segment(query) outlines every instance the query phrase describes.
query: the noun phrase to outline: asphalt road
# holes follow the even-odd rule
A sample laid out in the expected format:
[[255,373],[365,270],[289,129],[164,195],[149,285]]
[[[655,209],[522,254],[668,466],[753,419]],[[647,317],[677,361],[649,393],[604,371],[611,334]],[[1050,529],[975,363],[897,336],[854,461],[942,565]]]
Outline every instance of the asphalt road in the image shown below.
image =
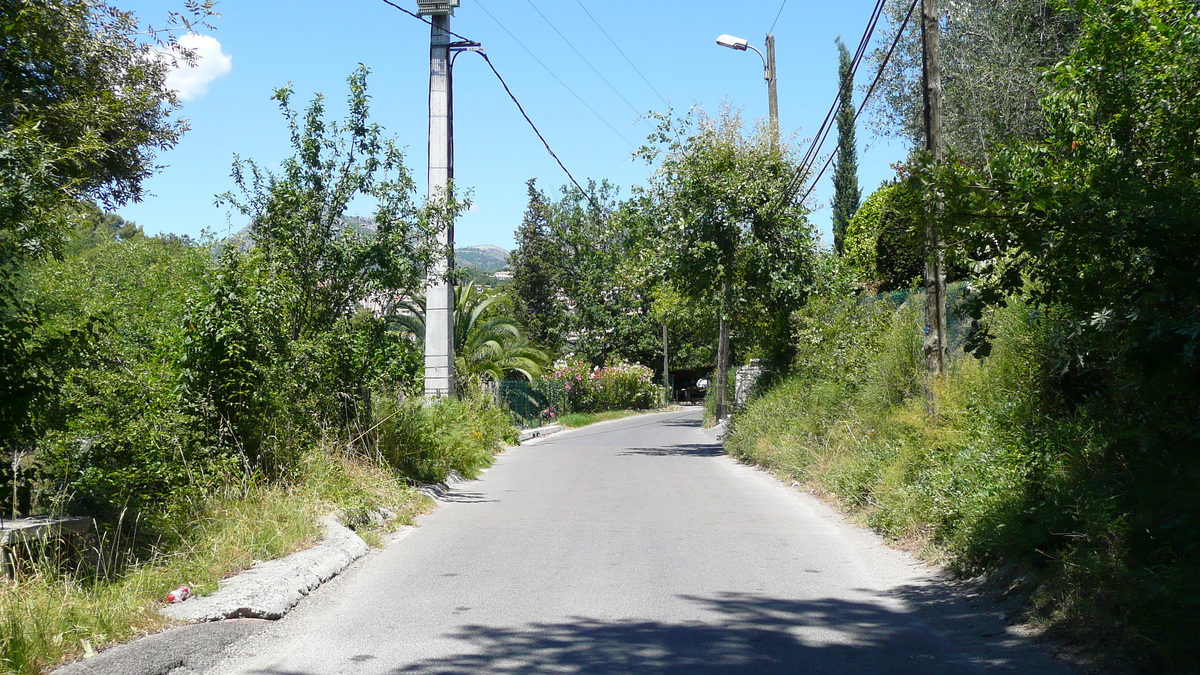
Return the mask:
[[477,481],[460,484],[434,513],[384,548],[364,557],[282,619],[235,643],[209,673],[304,675],[347,673],[871,673],[1071,672],[1005,626],[988,601],[964,596],[929,569],[843,520],[815,499],[723,454],[713,433],[700,429],[698,410],[642,416],[558,434],[509,451]]

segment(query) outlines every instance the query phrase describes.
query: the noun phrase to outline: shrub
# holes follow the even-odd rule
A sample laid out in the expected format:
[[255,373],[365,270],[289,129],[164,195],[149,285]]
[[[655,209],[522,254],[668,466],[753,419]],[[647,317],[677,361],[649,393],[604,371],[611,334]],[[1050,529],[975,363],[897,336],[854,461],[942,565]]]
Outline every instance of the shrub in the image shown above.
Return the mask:
[[648,367],[623,361],[613,361],[603,367],[590,366],[584,361],[574,358],[569,358],[555,363],[551,372],[539,382],[539,387],[545,391],[557,393],[566,410],[557,412],[595,412],[626,409],[648,409],[660,405],[661,393],[653,381],[653,371]]
[[850,221],[845,236],[843,256],[856,279],[872,287],[876,285],[878,275],[876,267],[876,242],[879,231],[881,211],[890,193],[896,189],[895,185],[885,184],[865,199]]
[[481,469],[491,465],[493,455],[501,449],[504,443],[516,443],[517,435],[506,414],[482,394],[473,394],[463,399],[446,398],[430,402],[420,399],[381,395],[376,397],[375,411],[378,421],[373,433],[376,451],[385,462],[404,477],[419,483],[433,483],[443,481],[453,473],[469,478],[475,478]]

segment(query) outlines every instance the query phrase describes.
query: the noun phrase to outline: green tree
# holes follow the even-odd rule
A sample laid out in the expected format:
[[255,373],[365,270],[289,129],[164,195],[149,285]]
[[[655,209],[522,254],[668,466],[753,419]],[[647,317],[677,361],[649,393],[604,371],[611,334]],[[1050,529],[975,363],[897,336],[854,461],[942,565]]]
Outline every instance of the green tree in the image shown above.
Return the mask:
[[852,58],[840,38],[836,41],[839,52],[839,104],[836,115],[838,141],[833,180],[835,193],[832,204],[832,230],[834,250],[839,256],[844,253],[847,228],[859,207],[861,196],[857,173],[857,152],[855,136],[855,122],[856,112],[853,102],[853,89]]
[[[46,337],[39,328],[47,316],[26,297],[28,282],[22,278],[30,262],[61,254],[73,218],[94,199],[110,206],[141,198],[141,182],[155,170],[154,155],[173,146],[186,126],[173,116],[179,105],[174,92],[164,86],[168,63],[152,54],[153,45],[138,40],[143,32],[134,16],[96,0],[18,0],[0,3],[0,446],[14,453],[30,447],[36,401],[51,390],[55,365],[69,358],[84,339],[80,333]],[[201,19],[211,14],[212,2],[188,3],[190,13]],[[188,21],[177,15],[186,29]]]
[[[0,257],[7,261],[57,252],[67,232],[67,216],[78,200],[96,199],[109,206],[142,198],[141,182],[155,171],[155,153],[172,148],[187,126],[173,115],[179,106],[175,92],[165,86],[169,62],[154,56],[154,46],[138,39],[144,32],[133,15],[98,0],[19,0],[0,4],[0,158]],[[211,1],[191,8],[201,19],[211,14]]]
[[185,389],[180,387],[180,367],[190,332],[185,318],[203,292],[213,264],[208,250],[153,237],[138,236],[125,241],[110,239],[85,250],[70,243],[62,261],[47,261],[30,270],[26,293],[43,314],[39,336],[82,335],[75,353],[55,359],[50,393],[37,406],[37,461],[51,470],[43,495],[59,501],[49,508],[112,517],[124,506],[139,511],[185,495],[227,469],[226,456],[203,441]]
[[[407,363],[404,348],[365,307],[381,308],[413,293],[422,283],[435,252],[433,218],[412,200],[413,184],[396,145],[369,117],[365,67],[360,66],[349,78],[348,113],[344,123],[325,121],[323,98],[318,94],[301,116],[290,108],[291,87],[280,88],[275,94],[288,125],[295,155],[283,161],[277,174],[250,160],[235,159],[232,175],[238,190],[218,197],[250,218],[246,242],[231,242],[222,253],[215,281],[189,318],[196,330],[185,375],[212,439],[242,451],[251,469],[288,470],[293,457],[272,455],[279,449],[293,451],[321,433],[360,436],[372,413],[371,394],[387,364]],[[374,213],[369,219],[349,216],[346,211],[356,198],[373,201]]]
[[661,350],[660,328],[650,317],[652,297],[650,280],[636,274],[632,265],[640,248],[646,244],[645,213],[636,200],[618,201],[618,188],[605,181],[598,184],[589,182],[587,195],[573,187],[564,187],[562,197],[554,204],[551,240],[562,255],[557,277],[569,307],[564,319],[564,329],[570,340],[567,350],[597,366],[617,358],[644,364],[650,363]]
[[564,310],[557,298],[560,252],[555,246],[551,238],[552,208],[543,192],[536,187],[535,178],[526,182],[529,202],[524,218],[515,235],[516,247],[510,257],[510,268],[513,274],[509,290],[512,300],[514,316],[526,329],[528,335],[535,342],[555,351],[560,347],[563,341],[562,325]]
[[933,178],[952,200],[948,209],[956,214],[973,258],[981,262],[980,303],[997,304],[1010,292],[1024,291],[1036,304],[1059,307],[1068,326],[1066,364],[1092,364],[1137,356],[1195,364],[1200,346],[1200,324],[1196,311],[1196,278],[1200,249],[1200,142],[1194,122],[1200,115],[1200,97],[1195,96],[1195,82],[1200,80],[1200,18],[1192,1],[1109,2],[1072,2],[1082,21],[1078,50],[1048,72],[1050,91],[1044,102],[1051,130],[1043,141],[1011,145],[994,163],[991,178],[964,162]]
[[865,199],[848,224],[844,241],[844,250],[845,262],[855,279],[871,288],[875,288],[879,282],[876,245],[879,233],[882,210],[890,194],[895,188],[894,184],[885,183]]
[[772,351],[787,344],[789,314],[803,302],[810,284],[816,244],[802,204],[782,191],[796,169],[785,150],[773,148],[770,135],[761,129],[749,139],[743,135],[739,115],[727,109],[716,120],[695,109],[683,118],[659,116],[660,127],[640,156],[659,165],[649,185],[657,213],[653,213],[662,275],[691,300],[717,307],[719,320],[717,392],[718,414],[722,414],[729,361],[729,322],[739,308],[756,307],[758,311],[742,312],[743,323],[762,349]]
[[[1049,0],[962,0],[942,4],[940,43],[942,52],[943,134],[946,148],[973,162],[985,163],[995,149],[1010,139],[1037,139],[1049,131],[1049,121],[1038,101],[1049,91],[1042,73],[1072,51],[1078,30],[1078,15],[1070,5]],[[888,62],[871,103],[872,117],[879,131],[908,139],[916,149],[924,146],[923,103],[921,83],[922,50],[919,6],[905,28],[903,39]],[[888,36],[899,29],[912,4],[907,0],[892,0],[888,5]],[[882,47],[871,54],[877,69],[888,51]]]
[[911,181],[900,181],[889,188],[880,208],[875,243],[875,277],[879,283],[879,289],[885,291],[909,289],[919,285],[925,265],[925,229],[924,192]]
[[[248,159],[235,158],[232,174],[240,196],[231,191],[220,196],[218,201],[231,204],[250,219],[249,237],[275,269],[294,287],[285,320],[292,338],[310,337],[331,328],[335,321],[352,316],[357,305],[375,295],[405,295],[420,286],[436,252],[433,236],[436,222],[412,200],[415,188],[401,151],[378,124],[370,122],[366,78],[370,70],[361,65],[349,78],[348,117],[342,122],[326,122],[323,95],[316,95],[302,116],[291,108],[292,87],[282,87],[274,93],[286,120],[295,154],[282,162],[279,175]],[[349,217],[346,212],[355,197],[373,201],[376,210],[370,219]],[[449,208],[456,209],[462,205],[452,200]]]

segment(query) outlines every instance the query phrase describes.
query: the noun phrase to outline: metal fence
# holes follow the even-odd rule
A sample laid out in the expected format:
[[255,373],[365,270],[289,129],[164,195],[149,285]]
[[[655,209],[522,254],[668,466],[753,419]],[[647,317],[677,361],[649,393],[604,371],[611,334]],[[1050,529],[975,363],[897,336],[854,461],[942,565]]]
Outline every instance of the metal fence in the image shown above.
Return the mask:
[[[967,285],[964,281],[948,285],[946,294],[947,318],[947,348],[949,353],[961,352],[964,348],[967,334],[971,326],[971,319],[959,312],[967,292]],[[899,309],[908,303],[919,311],[923,311],[925,294],[923,290],[899,290],[874,295],[864,296],[864,301],[887,302],[895,309]]]
[[542,382],[535,385],[522,380],[504,380],[497,383],[495,394],[497,403],[509,412],[515,424],[521,427],[535,427],[552,422],[565,412],[565,394],[549,382]]

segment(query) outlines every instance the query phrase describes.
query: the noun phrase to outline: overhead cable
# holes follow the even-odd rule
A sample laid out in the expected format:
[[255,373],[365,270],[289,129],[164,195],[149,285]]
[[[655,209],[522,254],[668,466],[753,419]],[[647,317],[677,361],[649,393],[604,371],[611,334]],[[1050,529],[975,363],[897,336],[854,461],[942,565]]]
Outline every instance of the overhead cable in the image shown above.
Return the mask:
[[[920,0],[913,0],[904,20],[900,26],[895,37],[886,54],[874,79],[868,89],[855,114],[855,122],[863,111],[876,86],[882,77],[883,72],[900,40],[917,5]],[[802,202],[807,199],[829,166],[834,155],[831,153],[818,175],[814,178],[809,187],[800,201]]]
[[[574,177],[551,147],[548,142],[525,111],[519,100],[515,96],[486,53],[482,51],[476,51],[486,62],[524,118],[544,145],[547,151],[571,181],[592,204],[596,208],[602,210],[592,195],[584,189]],[[434,25],[424,18],[396,4],[390,0],[381,0],[385,3],[412,17],[432,26]],[[447,30],[446,32],[467,42],[474,44],[478,43],[464,36]]]
[[768,29],[767,34],[771,34],[783,10],[787,3],[787,0],[783,0],[777,13],[772,23],[770,28]]
[[478,54],[483,58],[502,85],[505,91],[543,144],[548,152],[555,160],[574,185],[584,194],[596,209],[602,210],[590,193],[584,189],[562,162],[526,112],[518,99],[513,93],[488,56],[485,52],[479,51]]
[[476,0],[476,4],[503,30],[544,69],[598,119],[616,135],[623,140],[631,147],[637,147],[614,127],[593,108],[576,92],[560,78],[503,24],[480,2]]
[[634,114],[640,118],[643,113],[633,106],[575,46],[531,0],[525,0],[580,58],[626,105]]
[[670,104],[637,67],[635,63],[629,58],[603,27],[587,9],[580,0],[576,0],[576,2],[608,40],[646,84],[658,97],[666,106],[670,107]]
[[[821,125],[812,140],[806,152],[771,211],[775,212],[795,196],[819,159],[822,148],[833,126],[831,123],[835,112],[841,101],[840,86],[838,91]],[[851,63],[850,78],[854,78],[858,67],[869,46],[879,19],[886,5],[886,0],[878,0],[868,21]],[[832,152],[827,159],[817,179],[824,173],[833,157]],[[813,191],[811,186],[802,201]]]

